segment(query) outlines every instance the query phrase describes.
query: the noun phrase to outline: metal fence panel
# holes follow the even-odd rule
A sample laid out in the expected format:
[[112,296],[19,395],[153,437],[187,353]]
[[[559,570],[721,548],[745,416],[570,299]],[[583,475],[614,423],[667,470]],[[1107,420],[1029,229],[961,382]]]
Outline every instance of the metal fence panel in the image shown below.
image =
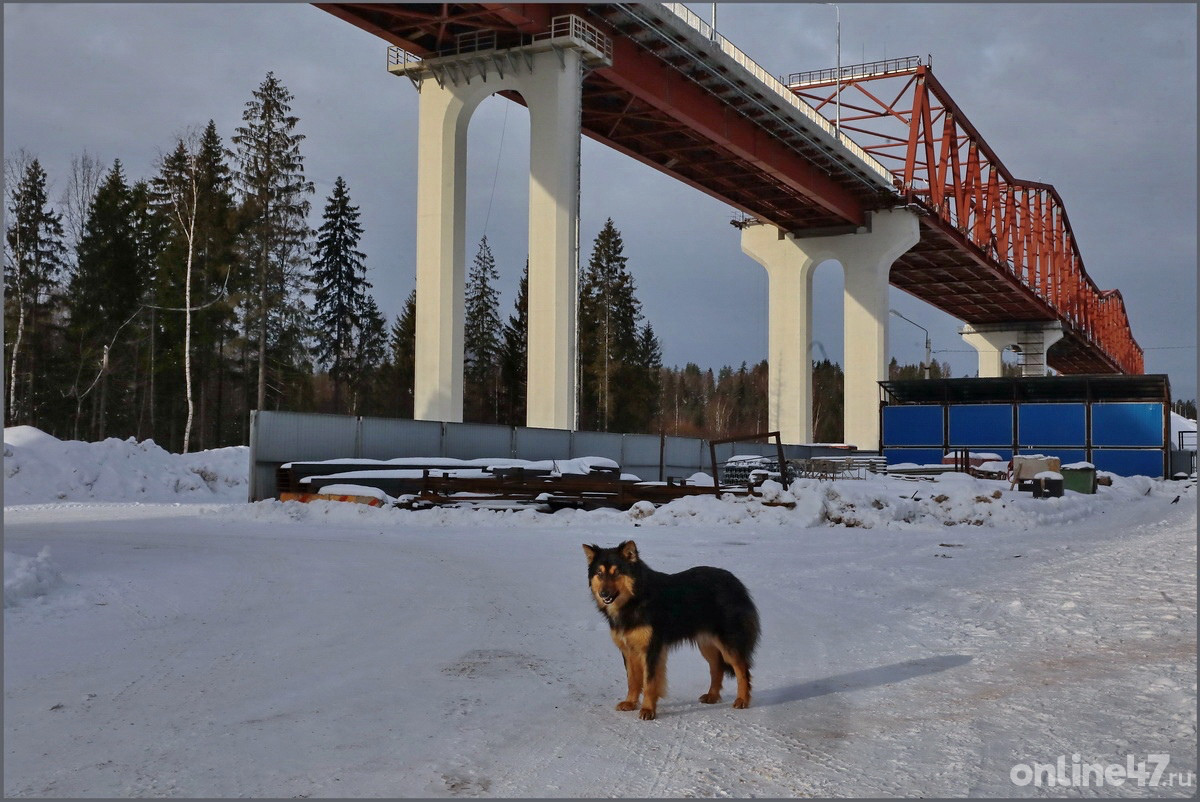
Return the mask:
[[[1121,446],[1127,447],[1146,446],[1162,447],[1164,443],[1164,405],[1160,403],[1109,403],[1101,402],[1092,404],[1092,444],[1096,447]],[[1139,473],[1142,467],[1138,458],[1125,461],[1130,465],[1137,463]],[[1122,473],[1114,469],[1113,473]]]
[[363,417],[361,421],[361,452],[358,456],[371,459],[390,459],[402,457],[442,456],[442,422],[433,421]]
[[590,456],[609,458],[622,465],[622,435],[618,433],[575,431],[571,433],[571,443],[569,457],[574,458]]
[[521,427],[516,427],[513,431],[513,449],[515,458],[530,460],[563,459],[571,457],[571,432],[567,430]]
[[912,446],[941,447],[944,441],[943,420],[943,410],[941,406],[926,405],[884,406],[882,413],[882,441],[885,448]]
[[325,459],[330,453],[345,456],[355,456],[357,422],[355,417],[310,413],[274,412],[264,413],[260,412],[255,415],[255,459],[261,462],[279,462],[314,459]]
[[1083,403],[1022,403],[1017,406],[1018,432],[1018,444],[1022,447],[1036,448],[1042,446],[1070,446],[1083,447],[1087,444],[1086,408]]
[[1144,475],[1150,477],[1162,477],[1164,468],[1164,451],[1160,449],[1141,449],[1097,448],[1092,451],[1092,462],[1097,470],[1110,472],[1122,476]]
[[708,461],[708,454],[705,441],[695,438],[688,438],[668,435],[665,439],[664,458],[664,480],[670,478],[686,479],[695,473],[700,471],[709,472]]
[[657,481],[659,475],[661,442],[660,437],[654,435],[626,434],[622,436],[622,456],[620,460],[623,471],[639,476],[643,481]]
[[444,450],[442,456],[460,459],[493,458],[511,458],[513,454],[513,438],[512,427],[497,425],[453,422],[445,424]]

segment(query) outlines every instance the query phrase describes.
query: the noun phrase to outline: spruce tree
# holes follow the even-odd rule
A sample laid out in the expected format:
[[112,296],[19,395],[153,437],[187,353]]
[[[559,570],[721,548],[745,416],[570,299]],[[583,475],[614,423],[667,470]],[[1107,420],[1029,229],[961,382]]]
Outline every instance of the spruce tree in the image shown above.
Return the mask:
[[662,356],[661,345],[650,323],[646,321],[639,330],[631,370],[630,400],[628,414],[629,431],[645,432],[650,430],[652,421],[658,418],[661,409],[662,371]]
[[391,411],[394,415],[411,419],[414,415],[415,334],[416,324],[415,288],[409,295],[400,314],[395,321],[390,331],[389,347],[391,352],[388,369],[390,393],[396,399],[396,405]]
[[[139,250],[133,217],[133,200],[120,161],[116,160],[93,197],[78,249],[77,268],[69,283],[67,298],[69,346],[79,368],[71,394],[77,401],[74,437],[79,438],[83,400],[91,394],[92,414],[87,434],[98,439],[106,437],[109,408],[109,377],[114,374],[120,377],[132,374],[131,331],[129,325],[140,308],[147,277],[140,268]],[[114,388],[114,410],[126,415],[133,407],[132,399],[123,397],[123,385]]]
[[528,354],[528,292],[529,264],[527,259],[519,285],[513,311],[503,329],[500,356],[500,375],[504,411],[501,422],[511,425],[524,425],[526,418],[526,401]]
[[350,412],[354,414],[363,414],[370,403],[385,363],[388,340],[385,320],[373,296],[367,294],[362,307],[358,314],[354,332],[353,372],[350,378],[350,385],[353,395]]
[[[179,448],[177,410],[172,410],[169,435],[164,436],[154,415],[160,389],[174,408],[183,394],[180,389],[184,362],[183,351],[184,337],[178,326],[169,331],[163,324],[169,322],[156,308],[163,279],[165,248],[170,236],[169,226],[154,208],[152,189],[145,180],[138,180],[129,189],[129,222],[134,246],[135,262],[129,269],[142,277],[138,309],[128,327],[133,346],[132,370],[122,376],[132,402],[126,414],[120,432],[123,436],[134,435],[140,439],[151,438],[165,439],[173,450]],[[164,362],[158,359],[160,344],[170,348],[170,358]],[[167,387],[160,387],[157,380],[165,373],[169,378]]]
[[39,425],[44,399],[51,391],[43,382],[56,349],[54,340],[56,311],[61,299],[58,289],[64,265],[65,250],[61,215],[52,211],[47,201],[47,175],[37,159],[33,158],[22,165],[14,164],[15,186],[10,185],[8,209],[10,222],[5,234],[5,363],[8,368],[8,422]]
[[636,422],[630,413],[632,401],[627,385],[632,367],[636,366],[638,326],[641,315],[640,303],[636,297],[633,277],[628,271],[621,235],[609,217],[595,241],[591,258],[582,278],[579,293],[579,357],[581,370],[579,403],[581,425],[604,431],[627,431]]
[[498,417],[498,390],[500,343],[499,292],[494,286],[499,277],[486,235],[481,240],[479,249],[467,278],[465,308],[464,354],[464,419],[482,422],[495,422]]
[[[317,358],[327,366],[334,389],[334,408],[341,412],[341,391],[361,367],[358,349],[368,297],[366,290],[371,286],[366,277],[365,255],[357,249],[363,231],[359,223],[359,208],[351,204],[345,180],[339,175],[325,208],[322,224],[319,229],[314,260],[315,308],[314,320],[322,335],[317,341]],[[376,307],[375,312],[382,334],[382,320]]]
[[270,71],[243,109],[243,123],[231,139],[236,148],[235,183],[241,194],[244,219],[243,250],[253,272],[253,286],[246,296],[243,312],[248,338],[253,344],[257,365],[256,409],[266,409],[269,384],[277,401],[312,368],[307,363],[308,333],[302,301],[307,289],[304,280],[310,233],[306,220],[311,205],[306,197],[314,192],[313,183],[305,179],[300,144],[305,137],[295,131],[300,118],[290,114],[291,94]]

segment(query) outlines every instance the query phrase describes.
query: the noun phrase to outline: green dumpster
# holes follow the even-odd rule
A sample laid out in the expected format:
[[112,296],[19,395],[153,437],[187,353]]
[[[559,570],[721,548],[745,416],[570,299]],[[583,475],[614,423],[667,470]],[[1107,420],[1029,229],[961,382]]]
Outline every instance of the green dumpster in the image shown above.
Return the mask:
[[1097,474],[1094,465],[1085,462],[1062,466],[1060,472],[1063,478],[1063,490],[1071,490],[1079,493],[1090,494],[1095,494],[1097,489]]

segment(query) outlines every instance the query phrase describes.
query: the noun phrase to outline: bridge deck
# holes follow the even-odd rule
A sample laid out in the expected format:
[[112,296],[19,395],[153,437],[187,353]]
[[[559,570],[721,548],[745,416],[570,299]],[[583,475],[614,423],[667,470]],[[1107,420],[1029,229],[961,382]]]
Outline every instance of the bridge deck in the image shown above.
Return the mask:
[[[461,50],[463,40],[486,39],[489,48],[511,48],[548,29],[553,18],[572,13],[595,25],[612,40],[612,64],[589,70],[583,81],[582,133],[705,192],[756,219],[802,236],[845,233],[866,224],[868,211],[906,205],[922,209],[922,240],[893,266],[890,283],[967,323],[1061,320],[1065,336],[1048,352],[1048,365],[1064,373],[1141,372],[1141,351],[1132,339],[1121,307],[1119,325],[1095,326],[1096,297],[1074,301],[1069,312],[1062,311],[1015,269],[983,252],[966,233],[940,216],[938,205],[908,187],[877,159],[807,104],[680,4],[443,4],[421,3],[390,4],[318,3],[319,7],[421,58]],[[829,84],[830,75],[791,76],[799,87]],[[1112,294],[1081,286],[1101,300],[1112,300]]]

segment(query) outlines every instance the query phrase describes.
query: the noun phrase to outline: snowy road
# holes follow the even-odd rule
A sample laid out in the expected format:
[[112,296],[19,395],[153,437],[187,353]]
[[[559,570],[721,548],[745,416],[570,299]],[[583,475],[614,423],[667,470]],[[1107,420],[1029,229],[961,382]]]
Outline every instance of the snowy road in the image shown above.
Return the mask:
[[[1128,755],[1168,754],[1170,772],[1194,770],[1196,759],[1196,518],[1194,493],[1175,505],[1163,482],[1137,502],[1100,504],[1046,526],[803,527],[780,509],[723,523],[716,501],[691,523],[610,513],[542,515],[452,511],[405,513],[343,505],[33,505],[5,509],[5,551],[31,559],[48,546],[52,590],[5,610],[5,794],[9,796],[403,796],[1194,795],[1195,786],[1049,788],[1012,783],[1013,766],[1059,759],[1124,765]],[[587,594],[582,541],[610,544],[632,536],[653,568],[673,572],[695,564],[716,564],[739,574],[754,594],[764,620],[752,708],[743,711],[695,701],[707,684],[707,669],[696,651],[681,648],[670,657],[670,692],[652,723],[612,709],[625,690],[621,660]],[[1010,494],[1010,508],[1067,509],[1067,499],[1033,501]]]

